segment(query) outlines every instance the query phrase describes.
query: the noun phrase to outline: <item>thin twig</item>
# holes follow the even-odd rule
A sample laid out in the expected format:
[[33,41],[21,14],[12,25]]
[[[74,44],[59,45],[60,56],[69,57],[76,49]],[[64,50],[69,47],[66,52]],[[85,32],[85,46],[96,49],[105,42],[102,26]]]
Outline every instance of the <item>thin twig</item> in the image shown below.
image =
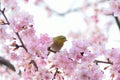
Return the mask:
[[98,63],[102,63],[109,64],[113,65],[113,63],[109,61],[106,62],[106,61],[95,60],[94,63],[96,63],[98,66]]
[[33,64],[37,70],[38,72],[38,67],[35,61],[33,60],[31,60],[29,64]]
[[56,68],[56,70],[52,79],[53,80],[54,80],[57,74],[58,72],[59,74],[58,68]]
[[[21,38],[20,37],[19,33],[17,32],[15,32],[15,33],[20,41],[22,45],[22,46],[25,50],[27,53],[28,51],[23,42]],[[1,9],[0,11],[4,17],[7,22],[8,23],[1,24],[4,25],[10,25],[10,24],[5,14],[5,7],[2,11]],[[19,47],[21,47],[20,45]]]
[[4,10],[0,10],[0,11],[4,17],[6,21],[7,22],[1,25],[10,25],[10,24],[5,14],[5,8],[2,9]]
[[15,32],[22,45],[22,46],[25,50],[27,53],[28,51],[23,42],[21,38],[20,37],[19,33],[17,32]]
[[117,16],[114,16],[114,17],[119,29],[120,31],[120,22]]

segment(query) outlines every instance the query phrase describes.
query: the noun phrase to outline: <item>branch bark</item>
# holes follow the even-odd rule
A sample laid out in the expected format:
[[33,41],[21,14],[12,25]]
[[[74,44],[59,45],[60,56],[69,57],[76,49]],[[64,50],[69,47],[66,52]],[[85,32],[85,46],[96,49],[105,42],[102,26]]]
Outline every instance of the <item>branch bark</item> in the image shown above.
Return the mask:
[[10,25],[10,24],[5,14],[5,8],[2,9],[4,10],[0,10],[0,11],[4,17],[6,21],[6,23],[1,24],[4,25]]
[[102,63],[109,64],[113,65],[113,63],[109,61],[105,61],[95,60],[94,63],[96,63],[98,66],[98,63]]
[[114,16],[116,22],[119,29],[120,31],[120,22],[118,17],[116,16]]
[[18,32],[15,32],[17,36],[20,41],[20,43],[21,43],[23,48],[24,48],[27,53],[28,51],[23,42]]
[[5,65],[6,66],[13,71],[16,71],[14,65],[12,64],[7,60],[0,56],[0,65]]

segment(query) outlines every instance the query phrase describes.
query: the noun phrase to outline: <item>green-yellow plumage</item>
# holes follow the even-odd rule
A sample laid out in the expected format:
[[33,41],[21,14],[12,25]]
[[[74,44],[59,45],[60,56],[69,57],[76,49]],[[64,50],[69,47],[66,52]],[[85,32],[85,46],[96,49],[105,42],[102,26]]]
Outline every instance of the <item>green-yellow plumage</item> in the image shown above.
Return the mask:
[[61,36],[54,37],[53,39],[53,43],[50,47],[50,50],[56,52],[58,52],[62,47],[63,46],[65,41],[67,41],[65,36],[59,35]]

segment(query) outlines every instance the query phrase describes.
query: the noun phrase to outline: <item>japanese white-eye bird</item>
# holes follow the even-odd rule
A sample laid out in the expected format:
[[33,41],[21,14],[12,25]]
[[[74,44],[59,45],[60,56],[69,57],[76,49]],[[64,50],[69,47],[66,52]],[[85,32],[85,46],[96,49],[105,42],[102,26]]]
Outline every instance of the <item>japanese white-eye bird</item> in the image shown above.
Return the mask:
[[53,38],[53,44],[47,49],[50,51],[55,53],[59,51],[63,46],[65,41],[67,41],[66,37],[62,35],[60,35]]

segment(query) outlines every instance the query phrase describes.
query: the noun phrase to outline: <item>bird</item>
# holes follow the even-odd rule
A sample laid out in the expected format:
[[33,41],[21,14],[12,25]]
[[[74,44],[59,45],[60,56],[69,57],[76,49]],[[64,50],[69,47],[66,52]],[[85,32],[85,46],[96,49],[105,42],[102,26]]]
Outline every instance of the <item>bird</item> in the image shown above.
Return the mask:
[[67,40],[65,36],[61,35],[58,36],[54,37],[53,38],[53,42],[51,46],[49,48],[48,46],[48,51],[55,53],[60,51],[64,44],[64,42],[68,41]]

